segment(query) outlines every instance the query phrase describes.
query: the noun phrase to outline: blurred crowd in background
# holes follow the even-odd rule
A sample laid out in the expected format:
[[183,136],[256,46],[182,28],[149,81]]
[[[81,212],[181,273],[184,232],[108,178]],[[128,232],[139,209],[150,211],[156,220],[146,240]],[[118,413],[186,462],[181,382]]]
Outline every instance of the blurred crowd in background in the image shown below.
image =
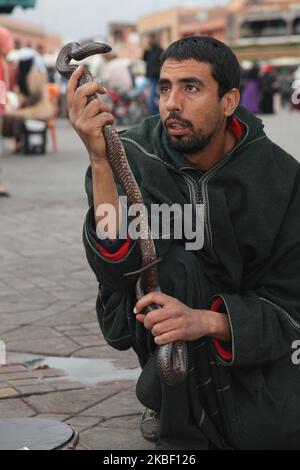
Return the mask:
[[[45,60],[42,50],[35,50],[31,47],[14,49],[10,31],[4,28],[0,28],[0,109],[0,124],[1,128],[0,155],[3,151],[3,138],[11,138],[13,153],[45,153],[47,132],[51,131],[52,148],[55,152],[57,147],[55,129],[56,117],[67,118],[66,92],[67,82],[57,73],[54,61]],[[109,90],[103,98],[109,106],[117,125],[126,126],[134,124],[146,117],[158,113],[158,98],[157,93],[159,73],[159,59],[162,49],[156,37],[153,33],[148,39],[142,59],[132,61],[119,56],[114,52],[90,57],[83,62],[90,70],[95,79]],[[241,104],[254,113],[272,114],[284,109],[291,111],[300,111],[299,99],[293,103],[292,96],[294,92],[293,84],[300,79],[300,63],[275,65],[268,63],[249,62],[243,61],[241,65]],[[9,195],[0,181],[0,197]]]
[[256,62],[253,63],[245,61],[241,63],[241,104],[255,114],[274,114],[282,109],[291,110],[300,110],[299,100],[293,100],[292,98],[295,91],[295,85],[300,89],[300,80],[298,87],[297,82],[300,78],[300,65],[279,66],[276,67],[269,63],[260,64]]

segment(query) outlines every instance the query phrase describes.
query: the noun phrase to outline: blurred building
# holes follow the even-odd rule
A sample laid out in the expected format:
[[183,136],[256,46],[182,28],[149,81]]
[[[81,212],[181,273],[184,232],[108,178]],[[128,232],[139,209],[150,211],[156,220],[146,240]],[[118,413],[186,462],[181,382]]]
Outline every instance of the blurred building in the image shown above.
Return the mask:
[[204,35],[214,37],[231,45],[240,59],[254,59],[273,58],[285,56],[300,57],[300,1],[292,0],[230,0],[226,8],[187,8],[179,7],[141,17],[138,21],[137,29],[143,46],[145,43],[145,39],[149,33],[155,33],[160,39],[161,45],[165,48],[172,42],[181,38],[196,35]]
[[119,57],[123,57],[127,58],[131,60],[136,60],[140,58],[142,53],[139,37],[137,31],[136,24],[120,23],[109,23],[108,25],[107,40],[108,44],[112,47],[113,51],[118,54]]
[[13,36],[15,48],[18,49],[22,47],[31,47],[44,54],[49,54],[54,53],[62,47],[62,40],[59,36],[47,33],[43,28],[27,22],[20,21],[4,15],[0,15],[0,26],[7,28]]
[[240,0],[232,0],[229,5],[230,12],[228,16],[227,31],[227,41],[234,49],[240,59],[254,59],[273,58],[285,56],[296,57],[300,57],[300,1],[290,0],[258,0],[254,1]]
[[185,21],[180,25],[179,29],[180,37],[186,37],[196,35],[210,36],[215,38],[221,41],[226,41],[226,36],[227,24],[229,13],[227,8],[209,8],[207,9],[197,10],[192,17],[185,16],[184,19]]
[[145,39],[150,33],[155,33],[159,39],[163,48],[167,47],[170,43],[180,38],[195,35],[206,35],[214,37],[224,41],[226,37],[227,18],[228,8],[198,8],[179,7],[155,13],[142,17],[138,20],[137,29],[143,45],[145,44]]

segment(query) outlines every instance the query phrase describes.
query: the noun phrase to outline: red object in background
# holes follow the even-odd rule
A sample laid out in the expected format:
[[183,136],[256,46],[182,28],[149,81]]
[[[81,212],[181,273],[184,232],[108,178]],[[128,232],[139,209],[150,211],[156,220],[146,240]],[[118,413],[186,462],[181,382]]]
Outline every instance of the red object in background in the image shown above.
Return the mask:
[[111,109],[110,113],[111,112],[115,118],[118,125],[133,125],[139,122],[143,119],[149,115],[148,101],[146,91],[138,92],[134,90],[127,93],[122,93],[115,89],[109,88],[107,94],[108,95],[104,95],[104,100]]
[[13,47],[13,43],[12,34],[6,28],[0,27],[0,81],[1,85],[0,94],[0,114],[1,116],[4,112],[6,100],[6,91],[9,86],[9,71],[7,63],[4,57],[11,51]]

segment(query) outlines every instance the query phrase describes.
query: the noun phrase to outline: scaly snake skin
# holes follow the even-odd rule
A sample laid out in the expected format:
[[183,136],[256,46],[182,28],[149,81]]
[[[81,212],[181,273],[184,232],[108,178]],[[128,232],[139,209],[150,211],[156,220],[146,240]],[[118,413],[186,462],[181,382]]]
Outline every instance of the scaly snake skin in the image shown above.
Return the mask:
[[[107,159],[115,177],[127,197],[128,205],[137,204],[143,204],[141,192],[128,163],[123,145],[116,130],[110,125],[105,125],[102,130],[106,145]],[[141,236],[138,240],[140,247],[142,258],[142,267],[141,274],[136,286],[136,296],[138,300],[147,293],[160,290],[158,283],[157,268],[157,259],[155,246],[150,231],[147,218],[141,211],[140,222],[140,232]],[[160,346],[158,352],[158,365],[164,381],[169,385],[175,385],[181,383],[185,380],[188,368],[188,352],[186,343],[183,341],[177,341],[166,345]],[[82,46],[76,42],[72,42],[63,47],[57,58],[56,65],[57,70],[62,76],[68,80],[79,65],[70,65],[71,59],[82,60],[91,55],[110,52],[112,48],[106,44],[90,42]],[[93,77],[85,66],[83,73],[79,81],[78,87],[93,80]],[[146,314],[153,310],[161,308],[159,305],[151,304],[142,311]],[[98,97],[93,95],[88,98],[88,102]]]

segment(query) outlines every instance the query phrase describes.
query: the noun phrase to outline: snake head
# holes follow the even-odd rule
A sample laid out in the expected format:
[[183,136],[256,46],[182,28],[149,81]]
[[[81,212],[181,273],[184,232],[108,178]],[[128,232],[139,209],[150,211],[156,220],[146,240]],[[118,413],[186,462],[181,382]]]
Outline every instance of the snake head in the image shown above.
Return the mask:
[[107,53],[111,51],[111,47],[105,43],[89,42],[82,45],[76,42],[71,42],[64,46],[61,50],[57,57],[56,64],[57,71],[65,78],[69,79],[73,72],[76,67],[69,64],[72,59],[78,60],[82,60],[90,56],[97,54]]
[[89,56],[97,54],[107,53],[111,51],[112,49],[110,46],[104,43],[90,42],[88,42],[81,46],[77,43],[73,43],[74,45],[73,49],[72,50],[72,58],[76,60],[80,60],[84,59]]

